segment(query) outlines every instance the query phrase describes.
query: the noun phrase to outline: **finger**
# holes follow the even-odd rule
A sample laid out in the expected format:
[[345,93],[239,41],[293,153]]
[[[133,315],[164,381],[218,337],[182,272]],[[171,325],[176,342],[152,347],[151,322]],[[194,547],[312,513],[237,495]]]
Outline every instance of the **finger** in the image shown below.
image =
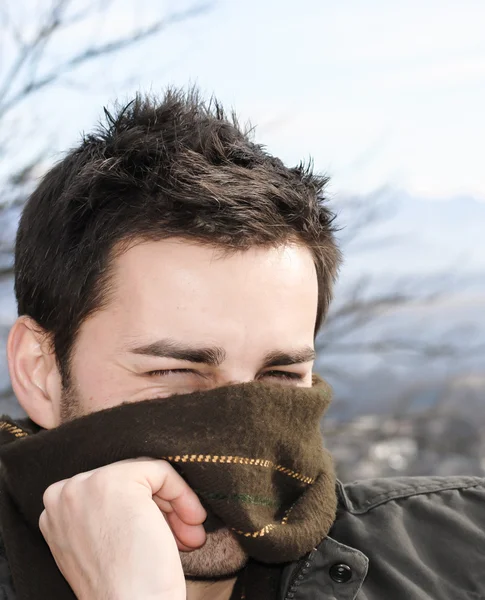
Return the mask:
[[130,478],[147,487],[150,491],[153,498],[159,499],[162,503],[159,507],[166,513],[175,511],[181,520],[189,525],[200,525],[205,521],[207,514],[196,494],[178,472],[165,460],[143,457],[121,461],[76,475],[70,480],[65,480],[58,482],[46,490],[45,494],[47,501],[55,501],[67,482],[80,482],[94,475],[121,477],[125,480]]
[[52,507],[56,504],[60,494],[63,488],[67,481],[68,480],[62,480],[51,485],[44,491],[43,498],[43,506],[47,509]]
[[164,514],[167,514],[173,512],[173,510],[172,505],[168,502],[155,495],[152,498],[159,508]]
[[203,545],[206,539],[206,533],[203,525],[188,525],[182,521],[173,510],[168,513],[164,512],[161,507],[162,501],[154,495],[153,500],[161,510],[162,514],[166,521],[175,539],[180,550],[186,551],[190,551]]
[[169,503],[182,521],[189,525],[199,525],[203,523],[207,517],[207,514],[195,492],[189,486],[179,473],[168,462],[161,460],[149,460],[142,463],[127,465],[127,468],[133,469],[139,482],[149,486],[152,494],[161,500]]
[[92,473],[96,472],[96,470],[92,470],[92,471],[80,473],[69,479],[64,479],[54,483],[47,488],[44,493],[43,497],[43,501],[44,507],[52,507],[56,503],[60,496],[66,484],[70,484],[74,482],[80,482],[90,477]]
[[49,530],[49,519],[46,510],[44,510],[41,514],[39,518],[39,523],[38,521],[39,528],[45,539],[47,535]]
[[169,465],[172,469],[172,473],[168,473],[159,489],[155,492],[154,496],[165,502],[170,504],[172,511],[166,511],[167,513],[174,512],[178,515],[178,517],[188,525],[200,525],[207,519],[207,514],[200,501],[197,495],[190,487],[184,479]]
[[196,549],[185,546],[182,544],[177,540],[176,539],[176,544],[179,551],[186,552],[192,552]]
[[185,551],[190,551],[202,547],[206,541],[206,533],[204,527],[201,525],[188,525],[181,520],[175,512],[164,514],[166,520],[175,537],[179,549]]
[[177,538],[173,533],[173,531],[171,530],[169,522],[166,514],[162,512],[162,514],[166,521],[169,528],[174,536],[178,550],[186,552],[191,552],[196,548],[193,548],[184,544],[179,540]]

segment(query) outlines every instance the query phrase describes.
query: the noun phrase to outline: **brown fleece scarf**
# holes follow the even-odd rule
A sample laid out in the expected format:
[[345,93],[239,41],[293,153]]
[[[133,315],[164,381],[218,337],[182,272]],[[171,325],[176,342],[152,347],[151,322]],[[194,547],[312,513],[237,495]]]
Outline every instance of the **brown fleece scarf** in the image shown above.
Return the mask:
[[38,527],[38,520],[43,510],[42,493],[53,483],[120,460],[144,456],[163,459],[171,463],[197,493],[208,513],[205,529],[209,532],[224,526],[232,530],[250,558],[248,565],[239,575],[232,596],[233,600],[271,600],[277,596],[281,571],[285,564],[303,557],[326,536],[335,518],[336,506],[335,478],[331,458],[322,445],[320,420],[330,401],[330,390],[326,383],[315,377],[312,388],[299,388],[255,382],[233,385],[206,391],[123,405],[93,413],[49,430],[40,430],[29,421],[0,420],[0,459],[2,464],[0,510],[1,528],[18,600],[66,600],[76,598],[59,570]]

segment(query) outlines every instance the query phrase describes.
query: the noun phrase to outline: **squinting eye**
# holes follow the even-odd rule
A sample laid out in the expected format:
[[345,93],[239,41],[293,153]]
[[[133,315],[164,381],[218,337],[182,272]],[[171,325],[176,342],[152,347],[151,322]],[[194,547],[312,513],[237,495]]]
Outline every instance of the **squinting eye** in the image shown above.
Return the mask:
[[274,378],[286,380],[302,380],[304,377],[300,374],[291,372],[279,371],[269,371],[263,375],[268,376]]
[[149,376],[166,376],[174,374],[184,374],[193,373],[194,371],[190,369],[166,369],[162,370],[156,370],[145,373]]

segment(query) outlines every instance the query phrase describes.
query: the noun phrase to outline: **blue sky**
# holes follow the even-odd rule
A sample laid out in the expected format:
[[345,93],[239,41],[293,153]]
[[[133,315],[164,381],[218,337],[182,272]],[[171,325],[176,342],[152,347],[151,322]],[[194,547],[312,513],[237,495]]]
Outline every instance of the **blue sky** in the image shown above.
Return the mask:
[[[367,191],[388,182],[425,196],[441,196],[463,192],[485,197],[485,151],[483,147],[485,136],[485,5],[483,1],[446,2],[424,1],[348,1],[336,2],[305,0],[298,2],[224,2],[214,14],[208,31],[198,31],[198,40],[205,48],[189,66],[177,68],[177,79],[182,80],[191,73],[198,73],[201,83],[227,97],[263,127],[261,133],[274,150],[294,161],[310,152],[318,165],[334,174],[335,188]],[[215,65],[206,57],[218,55],[218,47],[221,51]]]
[[[74,143],[81,130],[90,129],[104,103],[118,96],[127,97],[136,89],[158,91],[168,84],[198,83],[207,94],[214,93],[257,126],[257,139],[267,144],[270,150],[292,163],[313,155],[317,168],[333,175],[333,192],[369,192],[387,183],[425,198],[438,199],[464,193],[485,201],[485,34],[485,2],[481,0],[408,0],[404,3],[391,0],[342,1],[302,0],[296,3],[286,0],[216,0],[213,10],[197,20],[168,29],[166,33],[101,64],[81,69],[63,85],[39,96],[35,104],[35,123],[41,123],[59,149]],[[174,3],[157,0],[115,0],[105,21],[96,16],[89,26],[71,30],[52,51],[52,56],[63,54],[90,38],[115,36],[175,6],[178,10],[192,3],[186,0]]]
[[[127,96],[135,89],[159,90],[167,83],[197,82],[206,93],[216,93],[223,101],[258,126],[257,137],[290,163],[312,155],[318,168],[333,175],[333,190],[367,192],[387,183],[431,199],[468,193],[485,200],[485,109],[485,2],[481,0],[446,1],[424,0],[391,1],[377,0],[332,2],[325,0],[301,0],[297,3],[286,0],[219,0],[205,17],[169,29],[165,34],[100,65],[79,70],[76,85],[63,86],[39,97],[36,109],[43,124],[57,133],[56,144],[61,148],[74,142],[81,129],[90,129],[102,104],[118,96]],[[65,51],[96,33],[105,36],[115,35],[155,16],[172,4],[158,0],[140,0],[135,4],[128,0],[116,0],[106,21],[69,33],[55,52]],[[184,0],[176,4],[178,9],[191,3]],[[74,108],[77,114],[68,118],[68,112]],[[52,110],[53,98],[58,106]]]

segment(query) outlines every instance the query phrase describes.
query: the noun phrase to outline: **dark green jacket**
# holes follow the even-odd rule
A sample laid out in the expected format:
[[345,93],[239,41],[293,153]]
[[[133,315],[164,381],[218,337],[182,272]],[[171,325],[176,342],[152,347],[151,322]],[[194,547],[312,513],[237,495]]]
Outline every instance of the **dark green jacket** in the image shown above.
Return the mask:
[[[485,600],[485,479],[474,477],[416,477],[381,479],[358,482],[346,485],[338,484],[339,506],[337,517],[329,537],[303,559],[286,567],[281,581],[280,600]],[[16,597],[12,587],[4,551],[0,546],[0,600],[12,600]]]

